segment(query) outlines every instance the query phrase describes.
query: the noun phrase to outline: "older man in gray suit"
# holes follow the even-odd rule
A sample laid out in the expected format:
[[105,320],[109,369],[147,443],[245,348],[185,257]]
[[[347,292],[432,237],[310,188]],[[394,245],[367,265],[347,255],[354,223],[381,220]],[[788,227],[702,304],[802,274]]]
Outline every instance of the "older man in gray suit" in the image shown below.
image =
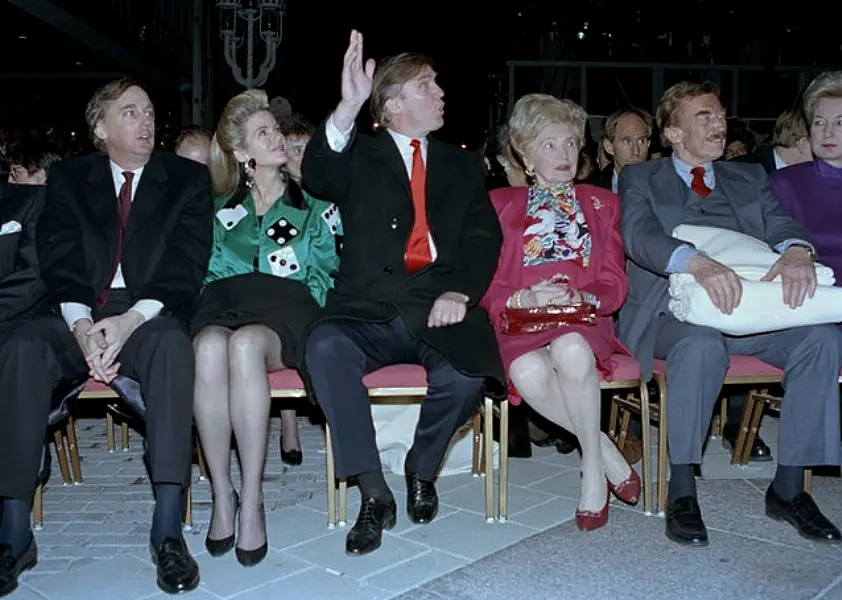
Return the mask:
[[839,397],[838,379],[842,362],[842,333],[834,326],[815,326],[744,337],[728,337],[713,329],[680,322],[668,310],[668,274],[690,272],[706,290],[716,308],[729,315],[741,301],[741,282],[735,272],[670,234],[678,224],[704,225],[739,231],[769,243],[781,256],[765,278],[782,277],[784,301],[794,309],[815,292],[816,282],[813,253],[806,230],[783,213],[771,193],[761,166],[716,161],[724,151],[726,128],[725,116],[715,84],[680,83],[669,89],[659,103],[656,117],[666,142],[673,147],[674,156],[627,167],[620,175],[619,190],[623,207],[622,232],[629,260],[630,295],[619,316],[619,335],[640,362],[645,375],[651,375],[653,358],[665,359],[668,382],[667,419],[671,472],[665,534],[676,543],[706,546],[708,537],[696,496],[694,469],[701,462],[702,446],[731,355],[752,355],[785,371],[785,395],[781,410],[779,466],[765,499],[767,516],[791,523],[802,536],[815,541],[840,542],[840,532],[821,512],[803,486],[804,467],[840,464]]

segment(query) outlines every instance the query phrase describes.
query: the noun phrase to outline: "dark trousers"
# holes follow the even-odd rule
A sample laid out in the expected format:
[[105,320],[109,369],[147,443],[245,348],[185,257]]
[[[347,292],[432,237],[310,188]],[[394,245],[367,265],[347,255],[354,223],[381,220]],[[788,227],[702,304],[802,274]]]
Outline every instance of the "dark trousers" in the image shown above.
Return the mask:
[[[33,494],[54,391],[62,382],[84,380],[88,375],[88,367],[73,334],[60,317],[47,316],[15,329],[0,345],[0,458],[0,496],[30,501]],[[118,357],[121,374],[138,380],[146,405],[146,434],[152,481],[156,483],[184,485],[188,481],[191,465],[194,356],[190,339],[184,325],[177,318],[162,316],[144,323],[129,338]]]
[[428,392],[422,404],[413,444],[407,458],[406,470],[426,480],[434,480],[454,433],[474,414],[484,383],[482,378],[472,377],[459,372],[435,349],[411,335],[399,317],[387,322],[369,323],[347,319],[327,321],[317,325],[307,339],[305,353],[307,369],[315,396],[330,425],[337,477],[344,478],[381,469],[368,392],[362,382],[363,375],[385,366],[395,364],[419,364],[426,368],[428,380]]

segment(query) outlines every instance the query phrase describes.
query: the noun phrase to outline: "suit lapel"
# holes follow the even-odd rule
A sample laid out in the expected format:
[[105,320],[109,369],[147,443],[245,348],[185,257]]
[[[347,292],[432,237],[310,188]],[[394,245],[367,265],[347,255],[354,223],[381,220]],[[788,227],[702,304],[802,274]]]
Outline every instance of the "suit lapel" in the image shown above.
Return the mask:
[[116,251],[118,232],[118,217],[117,196],[113,176],[107,156],[103,156],[94,161],[87,179],[87,192],[86,197],[96,230],[102,233],[110,255],[114,255]]
[[374,153],[378,160],[391,170],[401,183],[406,191],[407,195],[411,197],[409,176],[405,165],[396,144],[388,132],[381,132],[374,140],[373,146],[375,151]]
[[740,226],[741,230],[755,237],[762,237],[763,227],[763,220],[759,210],[760,205],[756,200],[756,195],[749,190],[741,190],[738,182],[731,178],[727,169],[721,167],[720,163],[714,162],[713,166],[715,175],[715,188],[712,194],[720,194],[724,200],[730,204],[735,218]]
[[603,248],[605,241],[602,237],[603,227],[601,219],[603,204],[599,197],[595,194],[589,193],[585,193],[580,186],[576,186],[576,196],[584,216],[586,225],[591,237],[591,252],[590,259],[587,269],[591,269],[598,273],[599,266],[597,262],[601,260],[602,255],[599,249]]
[[124,241],[124,246],[130,243],[135,235],[155,211],[165,196],[164,192],[167,178],[167,174],[157,154],[154,154],[143,170],[132,204],[127,223]]
[[428,221],[436,207],[435,204],[437,200],[445,196],[444,191],[448,177],[448,165],[446,158],[447,149],[443,143],[435,139],[430,137],[428,147],[426,169],[426,200]]

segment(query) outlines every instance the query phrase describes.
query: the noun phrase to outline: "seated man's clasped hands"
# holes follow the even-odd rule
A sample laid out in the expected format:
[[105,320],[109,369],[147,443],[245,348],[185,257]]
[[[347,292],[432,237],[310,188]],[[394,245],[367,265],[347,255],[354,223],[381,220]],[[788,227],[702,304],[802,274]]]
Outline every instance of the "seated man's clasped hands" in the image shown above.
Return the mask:
[[[641,482],[612,441],[600,429],[600,377],[612,374],[612,354],[625,351],[614,335],[612,314],[617,311],[627,294],[628,284],[624,271],[624,255],[619,230],[619,203],[615,193],[589,185],[575,183],[579,153],[583,143],[587,114],[577,104],[546,95],[532,94],[518,100],[509,123],[510,144],[525,166],[531,185],[527,188],[501,188],[491,193],[503,232],[504,241],[497,271],[482,302],[496,328],[498,345],[511,382],[510,401],[517,405],[522,399],[544,417],[577,436],[582,453],[582,488],[575,520],[582,531],[600,528],[607,522],[609,489],[623,501],[637,503]],[[559,322],[557,327],[535,331],[508,332],[509,309],[588,306],[596,314],[593,324]]]
[[666,400],[670,467],[669,498],[666,510],[666,535],[681,544],[706,545],[709,539],[697,499],[695,468],[702,460],[702,447],[732,354],[752,356],[784,370],[785,394],[781,408],[779,466],[766,494],[766,515],[791,523],[801,535],[815,541],[840,542],[840,531],[824,517],[803,486],[804,467],[840,464],[839,375],[842,358],[842,332],[830,325],[800,327],[771,333],[732,337],[711,328],[678,321],[669,311],[668,276],[673,273],[690,273],[706,289],[715,307],[730,315],[741,302],[742,284],[735,272],[670,234],[680,224],[730,229],[761,240],[781,254],[764,279],[781,278],[784,303],[795,309],[817,290],[812,248],[807,231],[781,211],[760,165],[717,161],[723,154],[726,136],[725,114],[715,84],[682,82],[668,89],[660,102],[656,116],[666,142],[673,146],[674,156],[624,168],[619,187],[623,211],[622,232],[629,263],[630,296],[620,312],[619,336],[638,358],[644,377],[651,375],[653,358],[664,359],[668,388]]
[[[408,517],[417,524],[430,523],[439,511],[435,480],[453,434],[471,417],[484,390],[502,396],[504,377],[487,313],[477,305],[493,276],[501,241],[500,229],[485,188],[480,160],[429,135],[443,125],[444,94],[429,60],[417,54],[402,54],[382,61],[376,68],[373,60],[364,63],[362,34],[351,33],[342,71],[342,99],[330,117],[315,132],[307,148],[302,168],[304,186],[319,197],[337,204],[342,213],[344,232],[343,253],[335,288],[328,292],[324,315],[308,333],[305,351],[306,368],[315,397],[330,424],[338,478],[357,477],[362,498],[359,515],[346,540],[346,553],[357,556],[376,550],[381,544],[383,530],[393,528],[397,520],[395,499],[383,476],[372,421],[370,398],[362,380],[365,374],[391,364],[421,364],[426,370],[428,384],[412,446],[405,460]],[[384,126],[374,139],[354,131],[354,121],[370,95],[372,116]]]

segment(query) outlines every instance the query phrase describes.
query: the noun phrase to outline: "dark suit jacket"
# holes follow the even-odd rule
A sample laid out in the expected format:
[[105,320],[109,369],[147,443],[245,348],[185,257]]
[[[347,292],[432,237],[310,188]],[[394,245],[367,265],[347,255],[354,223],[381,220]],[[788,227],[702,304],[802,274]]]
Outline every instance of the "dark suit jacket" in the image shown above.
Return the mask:
[[35,237],[36,223],[43,209],[45,188],[41,186],[1,184],[0,189],[0,225],[9,232],[0,235],[0,338],[12,328],[37,316],[46,314],[46,288],[39,274]]
[[[212,241],[212,199],[209,173],[206,167],[168,153],[154,152],[142,172],[131,208],[124,237],[121,265],[126,287],[132,302],[142,299],[153,299],[163,303],[162,313],[188,319],[193,309],[208,265]],[[39,225],[38,250],[42,273],[48,287],[51,303],[78,302],[93,308],[97,297],[110,284],[118,240],[118,209],[114,182],[108,157],[101,152],[65,160],[55,166],[49,177],[46,205]]]
[[761,147],[749,154],[737,158],[732,162],[749,163],[758,164],[762,165],[767,174],[770,174],[777,171],[777,167],[774,156],[774,150],[772,146],[766,145]]
[[[325,307],[327,315],[381,322],[400,315],[411,333],[441,351],[456,368],[470,375],[490,377],[499,383],[499,389],[489,392],[501,396],[505,394],[504,376],[492,329],[486,311],[478,305],[494,274],[502,241],[501,230],[484,184],[484,174],[480,160],[471,154],[430,138],[428,147],[426,193],[428,221],[438,254],[434,263],[410,276],[404,267],[404,253],[414,219],[409,180],[404,163],[391,136],[386,131],[375,137],[355,134],[344,151],[336,153],[328,145],[324,122],[316,131],[306,151],[302,168],[304,186],[315,196],[334,203],[340,208],[344,231],[343,252],[334,290],[329,291]],[[435,299],[447,291],[461,292],[470,298],[468,313],[462,324],[429,330],[425,324]]]
[[[671,236],[673,229],[684,221],[688,187],[677,173],[670,158],[664,158],[625,167],[620,175],[619,187],[622,209],[621,230],[627,255],[630,259],[627,266],[630,284],[630,295],[620,312],[618,332],[621,340],[639,361],[645,376],[650,377],[659,314],[668,314],[668,275],[665,269],[674,250],[686,243]],[[771,192],[766,174],[759,165],[730,162],[713,162],[716,188],[722,190],[731,203],[741,232],[764,241],[773,247],[789,239],[810,240],[809,234],[803,227],[785,214]]]
[[612,191],[612,187],[614,168],[614,163],[609,163],[606,167],[599,171],[594,173],[588,180],[587,183]]

